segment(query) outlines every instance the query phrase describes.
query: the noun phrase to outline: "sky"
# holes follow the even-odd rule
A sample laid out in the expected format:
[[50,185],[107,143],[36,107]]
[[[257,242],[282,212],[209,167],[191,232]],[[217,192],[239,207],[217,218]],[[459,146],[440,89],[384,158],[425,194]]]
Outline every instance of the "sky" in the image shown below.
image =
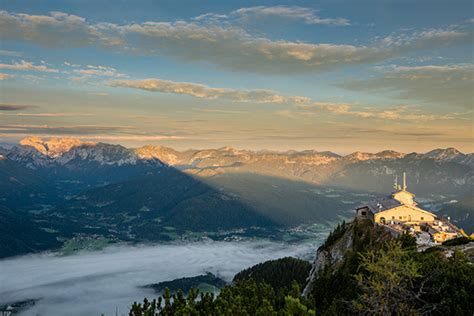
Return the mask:
[[440,147],[454,147],[465,152],[474,152],[473,131],[473,5],[471,1],[412,0],[408,1],[171,1],[2,1],[0,17],[0,143],[13,143],[26,136],[50,137],[55,136],[122,144],[131,148],[148,144],[169,146],[178,149],[232,147],[249,149],[296,150],[309,149],[343,152],[392,150],[421,152]]

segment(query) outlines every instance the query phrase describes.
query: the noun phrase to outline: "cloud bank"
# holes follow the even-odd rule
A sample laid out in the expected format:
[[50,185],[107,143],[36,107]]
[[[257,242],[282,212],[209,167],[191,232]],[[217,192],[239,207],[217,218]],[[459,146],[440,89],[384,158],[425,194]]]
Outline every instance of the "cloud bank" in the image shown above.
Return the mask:
[[416,66],[412,67],[406,66],[394,66],[378,68],[380,74],[373,78],[365,80],[361,79],[347,81],[339,86],[344,88],[356,91],[366,91],[380,93],[389,93],[397,98],[418,100],[433,103],[466,108],[472,108],[474,96],[472,88],[474,81],[474,64],[454,64],[452,65],[436,65]]
[[113,87],[121,87],[137,89],[154,92],[169,93],[185,95],[211,100],[229,100],[235,102],[250,102],[260,104],[284,104],[292,106],[292,109],[281,111],[277,111],[277,115],[293,118],[322,111],[338,115],[350,116],[360,118],[370,118],[386,120],[411,121],[419,121],[450,120],[456,118],[457,114],[438,115],[421,113],[406,106],[401,106],[391,109],[377,110],[373,108],[366,108],[362,110],[358,110],[356,104],[341,102],[323,102],[315,101],[310,98],[302,96],[285,96],[277,92],[268,90],[240,90],[224,88],[212,88],[206,85],[196,83],[184,82],[178,82],[160,79],[145,79],[141,80],[117,80],[109,81],[107,84]]
[[66,310],[69,316],[84,315],[114,315],[117,307],[120,315],[128,315],[128,309],[134,300],[140,301],[145,297],[152,298],[157,296],[152,291],[138,287],[148,284],[189,276],[195,276],[209,271],[229,281],[239,271],[260,262],[287,256],[302,256],[314,253],[315,245],[289,245],[267,242],[210,242],[181,245],[164,245],[133,247],[113,247],[101,252],[84,253],[72,256],[32,255],[0,260],[0,304],[15,301],[40,298],[36,305],[26,311],[21,315],[64,315]]
[[[309,43],[270,39],[252,35],[239,26],[227,23],[208,23],[208,17],[190,21],[158,22],[152,21],[140,23],[121,24],[109,23],[91,23],[81,17],[59,12],[52,12],[48,15],[40,15],[18,14],[0,11],[0,26],[4,40],[20,40],[33,42],[45,46],[71,47],[96,46],[115,51],[144,55],[163,55],[184,61],[203,61],[225,69],[266,74],[290,74],[327,71],[346,66],[379,62],[418,50],[445,47],[458,44],[469,44],[472,38],[472,30],[458,26],[444,29],[430,29],[408,33],[394,34],[365,45],[321,43]],[[254,7],[237,10],[233,14],[261,14],[303,18],[306,23],[317,22],[317,16],[306,9],[295,7]]]

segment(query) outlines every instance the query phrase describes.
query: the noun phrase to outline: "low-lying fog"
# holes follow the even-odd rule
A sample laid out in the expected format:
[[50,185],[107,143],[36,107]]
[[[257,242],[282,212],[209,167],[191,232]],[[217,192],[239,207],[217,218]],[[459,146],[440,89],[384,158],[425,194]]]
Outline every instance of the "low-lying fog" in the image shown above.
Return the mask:
[[114,315],[117,307],[119,315],[128,315],[128,308],[134,300],[141,301],[145,296],[150,298],[155,296],[151,290],[139,288],[139,286],[187,276],[195,276],[208,271],[230,281],[235,274],[245,268],[266,260],[289,256],[306,257],[314,253],[315,245],[306,244],[292,245],[262,241],[253,242],[206,242],[186,244],[172,244],[148,246],[114,246],[100,252],[86,252],[69,256],[59,256],[52,254],[37,254],[0,260],[0,304],[31,299],[40,299],[34,306],[24,311],[21,315],[110,315]]

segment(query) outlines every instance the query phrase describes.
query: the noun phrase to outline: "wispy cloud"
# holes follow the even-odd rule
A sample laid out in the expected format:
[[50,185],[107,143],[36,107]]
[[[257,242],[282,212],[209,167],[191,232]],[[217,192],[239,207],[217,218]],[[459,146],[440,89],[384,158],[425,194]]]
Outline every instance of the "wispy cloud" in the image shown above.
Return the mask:
[[47,66],[43,65],[35,65],[31,62],[26,62],[28,61],[21,60],[21,61],[17,63],[9,64],[0,63],[0,69],[14,70],[19,71],[28,71],[47,72],[56,73],[60,71],[57,69],[48,68]]
[[309,102],[305,104],[297,104],[296,109],[312,112],[323,110],[331,112],[335,114],[367,119],[377,119],[395,121],[407,121],[422,122],[440,120],[451,120],[458,119],[463,113],[433,114],[426,114],[407,106],[399,106],[389,109],[366,109],[360,110],[354,105],[346,103]]
[[[443,29],[431,29],[391,35],[377,39],[367,45],[336,44],[326,43],[306,43],[271,39],[254,36],[239,26],[227,23],[206,23],[206,19],[199,19],[191,21],[130,23],[121,25],[112,23],[89,23],[84,18],[54,11],[48,15],[15,14],[3,11],[0,14],[0,23],[3,39],[25,40],[35,42],[41,45],[75,47],[90,45],[100,46],[115,51],[146,55],[167,55],[177,59],[189,61],[205,61],[227,69],[259,73],[289,74],[326,71],[345,66],[378,62],[418,50],[445,47],[461,43],[470,43],[472,36],[472,29],[461,26],[451,27]],[[305,11],[303,7],[262,7],[246,8],[247,12],[285,16],[303,15],[305,23],[318,21],[314,12]]]
[[222,109],[204,108],[193,108],[194,111],[209,113],[228,114],[245,114],[250,113],[247,111],[230,110]]
[[[124,87],[156,92],[186,95],[211,100],[224,99],[239,102],[262,104],[262,103],[281,104],[292,106],[289,109],[277,111],[276,114],[290,118],[296,118],[309,115],[322,111],[331,113],[335,115],[351,116],[355,117],[368,119],[370,118],[388,120],[413,121],[451,120],[459,117],[456,113],[440,115],[422,113],[418,110],[411,107],[401,106],[391,109],[379,110],[375,108],[367,108],[360,110],[356,104],[344,102],[326,102],[316,101],[310,98],[302,96],[286,96],[275,91],[263,90],[240,90],[225,88],[212,88],[206,85],[196,83],[184,82],[178,82],[160,79],[145,79],[143,80],[112,80],[108,84],[113,87]],[[212,112],[213,110],[202,109],[201,111],[207,111]]]
[[142,80],[118,80],[110,81],[108,85],[115,87],[125,87],[157,92],[189,95],[195,97],[213,100],[214,99],[225,99],[240,102],[271,103],[283,103],[287,102],[287,98],[273,91],[267,90],[240,90],[224,88],[214,88],[201,84],[186,82],[178,82],[160,79],[146,79]]
[[109,93],[103,92],[91,92],[89,93],[88,94],[88,95],[99,96],[109,96]]
[[239,17],[245,19],[277,18],[300,21],[306,24],[317,24],[326,25],[345,26],[350,25],[350,20],[343,18],[321,18],[314,9],[310,8],[295,6],[256,6],[252,7],[248,7],[239,9],[231,12],[230,15]]
[[22,134],[26,135],[30,134],[39,135],[93,135],[100,134],[105,132],[110,133],[133,129],[133,128],[129,126],[107,125],[51,125],[43,124],[39,125],[31,124],[8,124],[0,126],[0,131],[5,134]]
[[2,73],[0,73],[0,80],[4,80],[9,79],[14,77],[14,75]]
[[29,109],[37,107],[33,105],[15,104],[9,104],[3,103],[1,104],[0,105],[0,111],[17,111]]
[[418,100],[429,102],[462,107],[471,109],[474,95],[472,89],[474,82],[474,64],[455,64],[453,65],[441,65],[413,66],[393,66],[377,68],[380,74],[373,78],[369,79],[356,79],[347,81],[339,85],[344,88],[357,91],[367,91],[381,93],[388,93],[398,98]]
[[118,72],[115,68],[103,66],[99,66],[87,65],[85,69],[74,69],[73,72],[82,75],[90,75],[108,77],[125,77],[125,75]]
[[24,117],[42,117],[40,118],[47,117],[89,117],[94,115],[92,113],[72,112],[62,112],[64,113],[58,112],[53,112],[51,113],[16,113],[12,114],[15,116]]
[[4,56],[17,57],[21,56],[22,54],[21,52],[13,51],[4,50],[0,50],[0,56]]

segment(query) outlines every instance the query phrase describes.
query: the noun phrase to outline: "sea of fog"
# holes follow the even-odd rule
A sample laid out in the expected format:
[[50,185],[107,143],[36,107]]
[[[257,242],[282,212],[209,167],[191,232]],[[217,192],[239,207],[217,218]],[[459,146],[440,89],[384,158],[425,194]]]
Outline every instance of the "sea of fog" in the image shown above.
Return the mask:
[[39,299],[35,305],[23,311],[21,315],[115,315],[117,309],[119,315],[128,315],[129,307],[133,301],[141,301],[145,297],[151,298],[155,296],[152,291],[138,286],[179,278],[198,275],[209,271],[229,281],[241,270],[260,262],[287,256],[303,257],[308,259],[314,254],[316,245],[312,244],[287,244],[265,241],[227,242],[215,242],[214,241],[184,244],[168,244],[141,246],[114,246],[98,252],[83,252],[68,256],[61,256],[54,254],[35,254],[0,260],[0,305],[7,303],[31,299]]

